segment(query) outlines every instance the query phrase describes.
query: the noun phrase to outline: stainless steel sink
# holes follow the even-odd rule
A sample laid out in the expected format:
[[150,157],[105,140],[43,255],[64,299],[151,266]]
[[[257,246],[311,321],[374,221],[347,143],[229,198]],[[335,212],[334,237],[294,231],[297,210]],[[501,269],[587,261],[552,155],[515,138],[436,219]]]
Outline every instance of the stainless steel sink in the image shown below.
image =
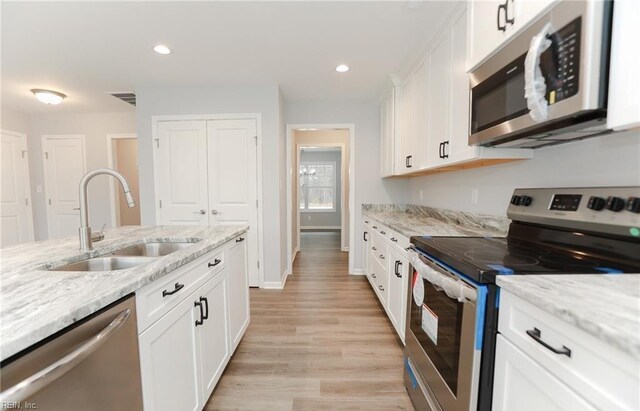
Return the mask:
[[158,258],[156,257],[126,256],[102,256],[80,261],[75,263],[52,269],[51,271],[83,271],[87,272],[100,271],[113,271],[127,269],[152,262]]
[[195,244],[192,242],[150,242],[152,243],[141,244],[132,246],[115,251],[110,255],[121,256],[131,256],[154,257],[158,257],[165,256],[174,252],[178,251]]

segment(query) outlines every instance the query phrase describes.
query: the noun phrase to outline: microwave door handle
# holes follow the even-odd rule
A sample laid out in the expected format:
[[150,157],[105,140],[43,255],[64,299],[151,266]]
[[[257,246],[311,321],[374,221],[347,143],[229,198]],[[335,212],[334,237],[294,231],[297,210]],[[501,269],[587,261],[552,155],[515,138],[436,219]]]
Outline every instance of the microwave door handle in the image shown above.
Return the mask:
[[131,313],[131,309],[126,309],[118,314],[108,325],[76,349],[45,368],[28,377],[17,384],[1,392],[0,393],[0,403],[19,403],[63,376],[74,368],[112,337],[114,333],[120,329],[130,317]]
[[546,97],[547,85],[540,68],[540,59],[542,54],[551,44],[550,36],[552,30],[551,23],[546,23],[539,33],[532,38],[529,49],[526,55],[524,71],[525,87],[525,96],[530,117],[537,123],[546,121],[548,117],[548,104]]

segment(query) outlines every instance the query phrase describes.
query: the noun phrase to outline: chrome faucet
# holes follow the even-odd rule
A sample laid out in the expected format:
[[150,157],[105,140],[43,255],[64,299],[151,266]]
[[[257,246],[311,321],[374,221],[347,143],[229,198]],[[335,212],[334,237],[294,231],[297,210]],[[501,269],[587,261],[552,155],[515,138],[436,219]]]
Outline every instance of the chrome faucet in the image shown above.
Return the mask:
[[[128,184],[123,176],[117,172],[111,169],[98,169],[88,173],[82,177],[79,188],[80,210],[80,214],[81,224],[79,229],[80,251],[85,252],[92,250],[92,242],[93,238],[91,232],[91,228],[89,227],[88,216],[87,187],[90,180],[94,177],[101,174],[110,175],[118,179],[122,186],[127,204],[129,208],[135,207],[135,202],[129,188]],[[104,238],[103,234],[101,237],[98,237],[98,241]]]

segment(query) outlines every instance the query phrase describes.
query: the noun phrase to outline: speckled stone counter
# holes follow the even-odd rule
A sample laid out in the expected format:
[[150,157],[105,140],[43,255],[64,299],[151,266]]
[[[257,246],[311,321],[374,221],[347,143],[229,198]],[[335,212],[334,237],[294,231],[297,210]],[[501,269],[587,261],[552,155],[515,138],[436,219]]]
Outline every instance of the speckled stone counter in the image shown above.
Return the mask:
[[[204,254],[220,246],[248,230],[248,226],[182,227],[169,226],[147,227],[134,226],[105,231],[105,240],[94,244],[94,249],[89,253],[79,253],[77,236],[26,244],[0,250],[0,360],[3,360],[129,294]],[[46,269],[59,267],[91,257],[102,255],[133,245],[152,242],[173,242],[193,242],[193,245],[160,258],[150,263],[127,269],[114,271],[84,272],[50,271]]]
[[593,275],[546,275],[524,276],[497,276],[497,285],[540,308],[594,336],[602,341],[631,355],[636,359],[640,359],[640,274],[608,275]]
[[408,237],[419,235],[444,236],[506,236],[510,220],[506,218],[468,213],[458,211],[432,208],[414,205],[382,205],[362,204],[362,215],[371,218]]

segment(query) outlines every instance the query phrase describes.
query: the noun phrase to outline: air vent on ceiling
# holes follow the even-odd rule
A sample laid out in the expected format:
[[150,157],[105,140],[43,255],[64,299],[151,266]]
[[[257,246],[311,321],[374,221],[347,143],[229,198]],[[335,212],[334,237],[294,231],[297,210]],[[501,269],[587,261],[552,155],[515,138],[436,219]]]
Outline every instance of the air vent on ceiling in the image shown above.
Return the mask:
[[136,106],[136,97],[135,93],[131,92],[110,92],[109,94],[121,100],[134,106]]

